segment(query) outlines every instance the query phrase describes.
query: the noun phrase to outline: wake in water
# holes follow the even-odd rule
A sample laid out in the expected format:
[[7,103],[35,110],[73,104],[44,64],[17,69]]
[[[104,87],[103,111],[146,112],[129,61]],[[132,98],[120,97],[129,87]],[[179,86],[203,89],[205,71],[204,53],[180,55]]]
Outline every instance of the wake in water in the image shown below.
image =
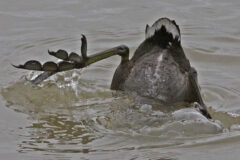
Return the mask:
[[[23,78],[19,81],[0,91],[7,103],[7,106],[19,112],[26,114],[31,120],[31,125],[27,127],[30,134],[25,137],[21,144],[19,151],[36,151],[38,150],[55,152],[56,153],[67,152],[71,153],[94,152],[97,150],[106,150],[110,151],[119,150],[130,150],[152,148],[163,148],[169,146],[188,145],[205,143],[215,141],[214,137],[218,134],[223,134],[229,130],[234,131],[239,130],[239,118],[222,113],[222,117],[218,115],[221,114],[210,109],[210,112],[214,118],[225,117],[224,119],[231,119],[232,124],[225,125],[225,121],[209,120],[204,116],[193,106],[184,106],[184,104],[178,108],[172,105],[172,109],[162,110],[154,105],[135,103],[136,97],[126,94],[121,94],[121,92],[115,92],[108,89],[108,85],[103,85],[102,81],[97,80],[91,81],[91,77],[86,78],[85,74],[78,71],[70,71],[65,73],[57,74],[50,79],[39,85],[33,85]],[[34,75],[30,73],[27,78],[34,78]]]
[[[88,126],[88,122],[85,127],[93,127],[93,129],[100,126],[108,130],[119,131],[123,131],[127,133],[131,131],[141,134],[160,136],[163,135],[168,135],[169,132],[177,136],[205,134],[213,134],[222,132],[223,127],[219,121],[209,120],[205,117],[193,106],[189,108],[185,108],[184,104],[176,109],[176,105],[167,110],[162,110],[154,105],[135,103],[136,97],[129,95],[114,92],[108,89],[107,86],[102,86],[98,83],[87,80],[79,77],[81,76],[79,72],[73,71],[53,76],[51,79],[41,84],[36,86],[24,80],[24,79],[6,88],[1,91],[2,95],[6,100],[9,107],[24,113],[29,114],[31,118],[35,119],[35,115],[56,114],[56,116],[60,113],[70,116],[78,117],[82,120],[94,121],[93,126]],[[32,74],[27,77],[31,78]]]

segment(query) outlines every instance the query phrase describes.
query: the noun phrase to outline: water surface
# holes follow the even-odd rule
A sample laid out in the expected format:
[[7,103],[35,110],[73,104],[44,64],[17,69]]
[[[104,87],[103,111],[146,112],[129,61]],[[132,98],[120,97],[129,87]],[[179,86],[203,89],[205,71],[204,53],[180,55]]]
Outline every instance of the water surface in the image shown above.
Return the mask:
[[[0,88],[0,152],[1,158],[6,160],[19,159],[39,160],[46,159],[72,160],[79,159],[148,159],[180,160],[203,159],[235,160],[239,157],[240,139],[240,46],[240,2],[236,0],[173,0],[167,1],[147,0],[134,0],[130,1],[122,0],[97,0],[44,0],[40,1],[32,0],[9,0],[0,2],[0,45],[1,49]],[[182,45],[193,66],[197,69],[204,99],[215,121],[208,121],[192,108],[188,109],[180,109],[173,112],[166,113],[147,105],[136,106],[131,97],[127,95],[117,94],[109,89],[113,73],[119,63],[120,57],[113,57],[100,62],[82,70],[75,70],[57,74],[38,86],[33,86],[25,80],[25,76],[32,77],[33,72],[14,69],[10,64],[19,64],[31,59],[36,59],[42,61],[57,60],[47,54],[47,49],[56,50],[60,48],[70,51],[79,52],[81,35],[83,33],[87,36],[89,44],[88,54],[90,54],[123,44],[129,46],[131,55],[144,38],[144,31],[146,23],[151,24],[160,17],[169,17],[176,20],[182,31]]]

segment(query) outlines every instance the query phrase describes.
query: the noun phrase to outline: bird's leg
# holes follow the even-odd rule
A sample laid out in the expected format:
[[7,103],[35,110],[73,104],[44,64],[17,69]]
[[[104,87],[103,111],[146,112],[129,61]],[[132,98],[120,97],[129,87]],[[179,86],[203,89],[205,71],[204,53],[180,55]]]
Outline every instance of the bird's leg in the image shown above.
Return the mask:
[[85,36],[86,35],[82,35],[81,42],[82,46],[81,44],[81,53],[82,57],[78,55],[79,54],[73,52],[69,54],[68,55],[67,51],[60,49],[56,52],[52,51],[48,51],[49,55],[51,55],[57,58],[62,60],[67,61],[78,63],[79,63],[83,60],[81,59],[86,59],[87,57],[87,40]]
[[196,102],[200,104],[199,105],[195,105],[200,111],[203,115],[209,119],[212,119],[211,115],[208,113],[207,108],[203,101],[200,91],[200,90],[197,79],[197,72],[192,66],[189,73],[189,79],[190,83],[193,88],[193,90],[195,97]]
[[31,81],[34,84],[38,84],[52,75],[58,72],[60,72],[74,69],[78,69],[86,67],[89,65],[99,61],[105,59],[114,55],[118,55],[122,57],[122,61],[128,61],[129,59],[129,50],[127,46],[123,45],[118,46],[99,53],[94,54],[89,56],[87,56],[87,40],[84,34],[81,40],[82,41],[81,52],[81,56],[75,53],[70,53],[69,55],[66,51],[62,50],[58,50],[57,52],[49,51],[49,54],[63,60],[58,63],[52,62],[47,62],[42,65],[41,63],[35,60],[32,60],[28,61],[23,65],[13,65],[14,67],[22,69],[41,71],[45,71],[42,74],[38,75],[35,79]]

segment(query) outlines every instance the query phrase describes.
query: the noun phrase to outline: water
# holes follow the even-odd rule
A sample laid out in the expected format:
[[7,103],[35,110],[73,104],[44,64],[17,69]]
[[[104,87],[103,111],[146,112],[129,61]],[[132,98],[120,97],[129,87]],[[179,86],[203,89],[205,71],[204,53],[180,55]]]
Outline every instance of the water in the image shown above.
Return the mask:
[[[0,151],[1,159],[9,160],[16,159],[46,160],[55,159],[63,160],[68,159],[140,159],[189,160],[194,158],[200,160],[208,159],[231,160],[238,159],[240,143],[240,64],[239,60],[240,14],[239,10],[240,4],[238,0],[225,1],[221,0],[179,0],[163,1],[151,0],[147,1],[139,0],[126,1],[88,0],[44,0],[40,1],[24,0],[9,0],[0,2],[0,43],[1,51],[0,88]],[[119,62],[119,57],[112,57],[82,70],[76,70],[58,74],[47,81],[38,86],[34,86],[25,81],[25,76],[31,77],[32,72],[14,69],[10,64],[19,64],[31,59],[44,61],[56,59],[47,55],[47,49],[56,50],[60,48],[79,53],[81,34],[87,35],[89,47],[88,54],[95,53],[122,44],[129,45],[131,54],[143,39],[145,26],[164,16],[174,19],[180,26],[182,34],[182,44],[188,57],[199,73],[199,79],[205,101],[215,121],[210,121],[204,118],[193,109],[181,109],[168,113],[162,112],[148,105],[136,106],[130,96],[117,93],[109,89],[113,73]]]

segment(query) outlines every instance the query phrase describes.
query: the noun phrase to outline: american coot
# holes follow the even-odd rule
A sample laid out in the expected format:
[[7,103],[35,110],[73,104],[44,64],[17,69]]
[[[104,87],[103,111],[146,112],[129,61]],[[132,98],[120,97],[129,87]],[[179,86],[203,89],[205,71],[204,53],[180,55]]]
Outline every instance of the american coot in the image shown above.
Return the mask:
[[130,60],[129,57],[129,50],[127,46],[123,45],[89,56],[87,56],[87,41],[85,36],[82,37],[81,56],[75,53],[68,54],[65,50],[58,50],[57,52],[49,51],[49,54],[62,60],[60,63],[48,62],[42,65],[39,61],[31,60],[22,65],[15,66],[13,67],[32,70],[45,71],[32,81],[32,83],[37,84],[52,75],[58,72],[74,69],[83,68],[98,61],[114,55],[118,55],[121,56],[121,61],[115,72],[112,80],[111,89],[116,90],[130,91],[135,93],[140,96],[148,98],[166,105],[170,105],[179,102],[190,102],[188,103],[198,102],[198,108],[207,118],[211,118],[202,99],[199,88],[197,78],[197,71],[191,66],[189,61],[186,57],[183,49],[181,45],[181,36],[179,27],[174,20],[171,20],[167,18],[159,18],[152,26],[146,25],[145,34],[145,39],[139,46]]

